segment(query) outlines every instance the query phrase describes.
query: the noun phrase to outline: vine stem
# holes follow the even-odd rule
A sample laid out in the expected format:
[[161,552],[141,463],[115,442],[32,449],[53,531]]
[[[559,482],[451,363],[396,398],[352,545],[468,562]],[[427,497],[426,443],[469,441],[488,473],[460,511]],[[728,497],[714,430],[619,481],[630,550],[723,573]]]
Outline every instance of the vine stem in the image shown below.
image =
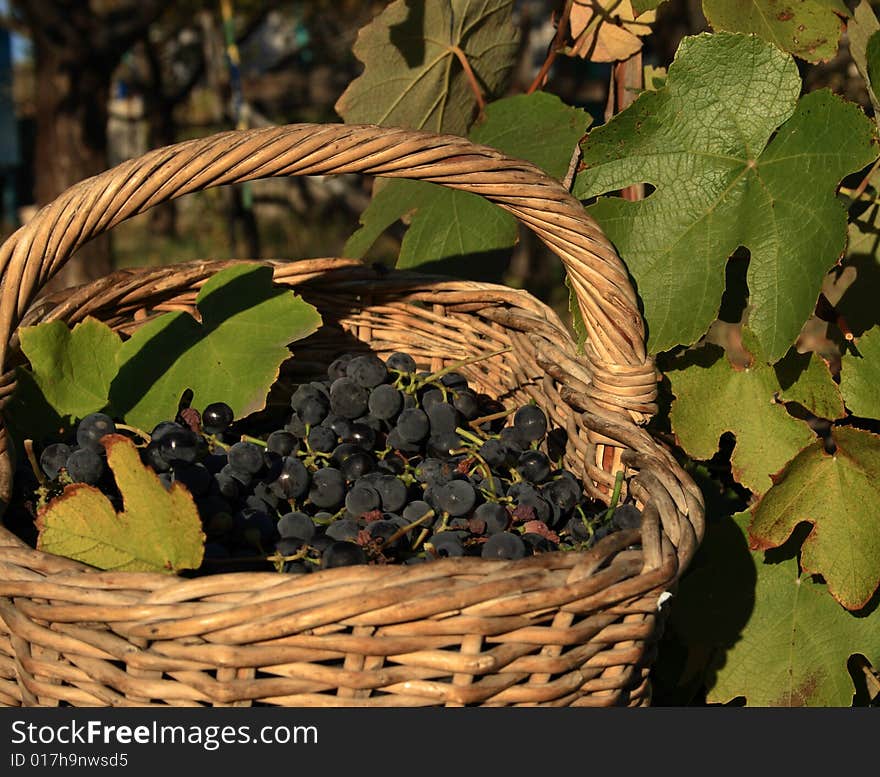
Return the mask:
[[544,86],[551,68],[562,48],[562,43],[568,29],[571,12],[574,4],[574,0],[566,0],[565,4],[558,23],[556,33],[548,51],[547,56],[538,73],[527,90],[525,94],[531,94]]
[[475,74],[470,64],[464,51],[457,45],[452,45],[450,50],[458,59],[461,64],[470,86],[476,98],[479,114],[479,118],[483,118],[486,103]]

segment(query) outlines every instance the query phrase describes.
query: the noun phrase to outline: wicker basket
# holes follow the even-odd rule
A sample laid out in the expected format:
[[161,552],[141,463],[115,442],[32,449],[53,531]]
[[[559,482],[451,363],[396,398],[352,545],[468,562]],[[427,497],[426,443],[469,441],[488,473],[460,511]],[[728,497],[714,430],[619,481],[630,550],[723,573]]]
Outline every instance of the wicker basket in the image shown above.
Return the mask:
[[[124,220],[166,200],[218,185],[274,176],[355,173],[426,180],[483,195],[528,225],[564,262],[583,311],[589,338],[582,356],[555,313],[527,293],[499,286],[372,269],[352,260],[330,259],[272,263],[277,283],[292,287],[320,309],[325,322],[319,332],[297,346],[291,369],[320,372],[334,354],[359,348],[383,355],[405,348],[426,368],[508,347],[513,350],[462,370],[479,389],[513,403],[535,398],[569,438],[565,465],[583,476],[592,495],[607,500],[616,470],[626,468],[626,486],[644,508],[643,529],[611,534],[587,552],[555,552],[510,562],[460,558],[413,566],[367,566],[333,569],[302,576],[240,572],[190,579],[154,574],[100,572],[73,561],[34,550],[5,529],[0,529],[0,705],[348,706],[505,705],[596,706],[649,704],[648,675],[661,626],[660,599],[684,570],[702,537],[704,509],[699,491],[670,454],[641,427],[655,411],[656,373],[644,346],[643,326],[627,271],[598,227],[562,186],[535,167],[457,137],[369,126],[295,125],[217,135],[161,148],[76,185],[43,209],[0,247],[0,352],[4,369],[0,397],[5,403],[14,387],[14,366],[22,362],[16,327],[57,318],[72,323],[93,315],[124,333],[169,309],[192,309],[199,286],[226,263],[207,262],[123,272],[34,302],[41,289],[80,245]],[[12,474],[5,433],[0,427],[0,495],[8,502]]]

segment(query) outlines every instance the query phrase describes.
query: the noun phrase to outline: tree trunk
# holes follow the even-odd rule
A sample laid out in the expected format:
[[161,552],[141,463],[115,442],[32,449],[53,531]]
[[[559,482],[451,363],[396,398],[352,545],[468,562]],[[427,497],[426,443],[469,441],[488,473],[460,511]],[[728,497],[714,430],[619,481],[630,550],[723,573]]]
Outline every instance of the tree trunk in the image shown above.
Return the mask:
[[[76,55],[68,57],[63,49],[45,45],[38,37],[35,41],[36,82],[41,86],[36,90],[35,197],[39,205],[47,204],[70,186],[107,168],[107,120],[112,68],[107,63],[84,60]],[[49,284],[46,290],[56,290],[107,275],[112,267],[110,237],[105,234],[82,247]]]

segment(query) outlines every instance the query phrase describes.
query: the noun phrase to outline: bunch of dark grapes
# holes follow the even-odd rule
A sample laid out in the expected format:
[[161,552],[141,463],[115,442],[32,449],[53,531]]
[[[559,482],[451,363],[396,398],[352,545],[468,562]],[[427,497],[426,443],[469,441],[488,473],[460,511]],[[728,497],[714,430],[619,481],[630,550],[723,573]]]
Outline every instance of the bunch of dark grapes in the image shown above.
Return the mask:
[[[609,508],[589,498],[577,476],[562,466],[565,430],[548,428],[547,414],[535,404],[509,408],[470,387],[465,377],[456,371],[423,372],[408,353],[394,353],[385,362],[373,354],[340,356],[329,365],[326,379],[300,384],[293,391],[283,425],[256,436],[241,433],[247,419],[237,421],[224,402],[182,411],[175,420],[162,422],[139,441],[143,462],[154,470],[166,486],[179,481],[192,493],[207,535],[206,560],[201,572],[270,568],[294,574],[353,564],[419,563],[447,557],[476,556],[491,559],[517,559],[548,551],[584,549],[614,530],[641,526],[641,512],[632,502]],[[83,482],[97,485],[113,496],[113,484],[105,463],[101,436],[118,431],[113,419],[98,412],[79,422],[75,441],[50,444],[41,453],[38,465],[51,483]]]

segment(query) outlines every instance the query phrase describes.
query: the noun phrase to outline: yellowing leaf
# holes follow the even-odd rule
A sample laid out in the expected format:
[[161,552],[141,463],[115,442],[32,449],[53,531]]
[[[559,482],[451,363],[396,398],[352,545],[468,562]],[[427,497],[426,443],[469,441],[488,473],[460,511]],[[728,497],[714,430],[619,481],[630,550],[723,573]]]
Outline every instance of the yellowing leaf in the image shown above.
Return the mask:
[[574,41],[568,53],[599,62],[609,62],[627,59],[642,48],[641,37],[650,33],[656,14],[653,10],[636,15],[630,0],[576,0],[571,10],[570,29]]
[[155,473],[141,463],[137,449],[129,439],[121,435],[108,435],[103,438],[108,464],[113,473],[123,501],[123,511],[117,514],[109,499],[95,487],[83,484],[68,485],[60,496],[51,500],[38,516],[36,524],[39,531],[37,548],[42,551],[70,558],[104,570],[167,572],[198,568],[202,562],[205,537],[198,512],[190,494],[182,485],[175,483],[167,491]]
[[823,575],[832,595],[845,607],[852,610],[864,607],[880,583],[880,437],[857,429],[842,427],[832,433],[838,448],[834,455],[826,453],[821,441],[807,447],[794,458],[753,511],[754,518],[750,530],[753,549],[777,548],[786,541],[800,522],[809,522],[814,526],[801,548],[801,565],[804,571]]

